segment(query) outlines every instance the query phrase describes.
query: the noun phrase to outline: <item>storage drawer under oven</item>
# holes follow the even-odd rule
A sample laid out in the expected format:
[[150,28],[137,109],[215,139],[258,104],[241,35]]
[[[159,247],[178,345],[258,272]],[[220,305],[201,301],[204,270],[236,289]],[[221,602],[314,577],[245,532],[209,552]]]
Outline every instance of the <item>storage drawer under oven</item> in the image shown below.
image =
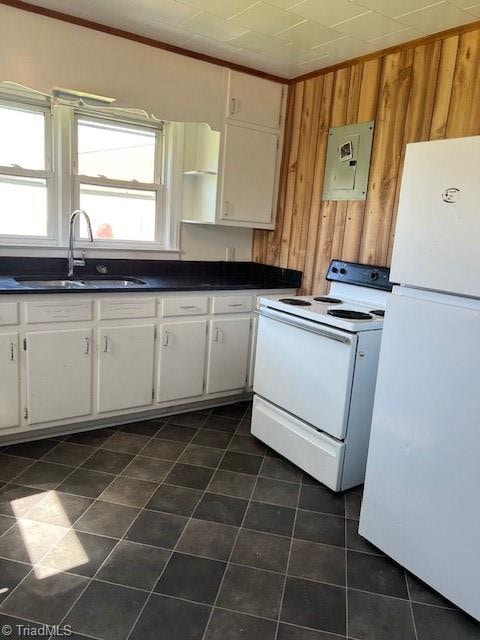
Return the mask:
[[353,375],[356,356],[357,336],[323,324],[301,320],[286,314],[268,309],[260,312],[254,376],[254,392],[304,421],[340,440],[345,439],[349,413]]
[[318,431],[259,397],[255,395],[253,407],[251,432],[256,437],[322,483],[335,491],[340,491],[344,457],[345,444],[338,441]]

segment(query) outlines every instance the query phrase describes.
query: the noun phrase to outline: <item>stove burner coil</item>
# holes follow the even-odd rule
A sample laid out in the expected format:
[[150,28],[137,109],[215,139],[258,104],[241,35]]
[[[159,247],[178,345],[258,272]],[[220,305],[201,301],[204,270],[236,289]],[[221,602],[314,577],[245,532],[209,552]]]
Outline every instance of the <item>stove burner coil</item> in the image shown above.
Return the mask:
[[341,299],[325,296],[319,296],[313,298],[315,301],[333,304],[339,304],[343,302]]
[[299,299],[289,298],[283,298],[285,299],[280,299],[279,302],[280,302],[294,306],[311,306],[311,303],[307,301]]
[[328,310],[327,314],[335,317],[353,320],[368,320],[372,319],[372,315],[365,313],[357,311],[346,309],[335,309],[333,310]]

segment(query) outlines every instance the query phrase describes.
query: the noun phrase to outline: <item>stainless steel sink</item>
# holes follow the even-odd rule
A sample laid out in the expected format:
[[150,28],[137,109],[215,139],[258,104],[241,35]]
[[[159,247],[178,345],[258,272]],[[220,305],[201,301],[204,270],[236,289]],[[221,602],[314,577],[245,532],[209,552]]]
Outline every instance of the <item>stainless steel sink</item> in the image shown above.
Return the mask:
[[147,285],[144,281],[137,279],[124,277],[104,279],[105,278],[99,278],[80,280],[58,279],[39,279],[25,277],[27,278],[16,278],[17,283],[33,288],[63,288],[67,289],[90,288],[127,288]]
[[83,284],[88,287],[103,288],[110,288],[114,287],[123,288],[143,286],[147,284],[145,282],[138,279],[132,278],[112,278],[108,279],[88,279],[82,280]]
[[15,280],[20,284],[33,288],[60,288],[73,289],[82,288],[86,286],[82,281],[66,280],[44,280],[23,278],[19,278]]

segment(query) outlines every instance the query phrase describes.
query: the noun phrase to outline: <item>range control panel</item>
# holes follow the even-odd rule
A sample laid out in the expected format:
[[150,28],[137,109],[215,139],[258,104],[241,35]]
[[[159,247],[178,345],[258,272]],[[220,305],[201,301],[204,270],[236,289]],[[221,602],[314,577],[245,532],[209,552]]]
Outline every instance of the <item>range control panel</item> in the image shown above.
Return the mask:
[[326,278],[329,281],[334,281],[349,284],[379,289],[387,291],[391,291],[393,286],[389,279],[390,273],[390,269],[385,267],[348,262],[336,260],[332,260],[329,267]]

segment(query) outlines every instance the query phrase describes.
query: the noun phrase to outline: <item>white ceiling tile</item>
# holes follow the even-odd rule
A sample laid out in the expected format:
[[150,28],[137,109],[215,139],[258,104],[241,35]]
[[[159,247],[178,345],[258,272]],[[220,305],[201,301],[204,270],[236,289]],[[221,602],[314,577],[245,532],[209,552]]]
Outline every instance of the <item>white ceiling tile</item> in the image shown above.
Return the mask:
[[272,6],[260,1],[259,3],[232,18],[231,21],[247,29],[271,35],[288,28],[302,21],[301,17]]
[[443,0],[357,0],[358,3],[371,10],[389,17],[395,17],[398,15],[436,4],[441,2]]
[[312,21],[306,21],[287,30],[281,32],[277,34],[279,37],[294,43],[305,48],[310,48],[320,44],[340,38],[343,35],[337,31],[321,25]]
[[182,24],[184,28],[202,36],[223,42],[226,42],[243,34],[246,30],[232,22],[204,12],[194,16]]
[[272,5],[278,8],[284,9],[288,9],[296,4],[298,4],[299,0],[265,0],[267,4]]
[[480,17],[480,4],[478,4],[468,9],[468,12],[474,16],[479,17]]
[[432,33],[470,22],[474,20],[474,16],[446,2],[445,2],[423,9],[412,12],[399,16],[398,20],[405,24],[417,29],[425,33]]
[[180,0],[183,2],[198,10],[206,11],[220,17],[227,19],[251,6],[255,3],[255,0]]
[[375,49],[379,50],[382,49],[398,45],[407,41],[415,39],[422,36],[422,34],[414,29],[410,27],[406,27],[406,28],[394,33],[378,37],[370,41],[370,44],[374,45]]
[[345,36],[344,38],[315,47],[314,51],[321,55],[327,54],[332,58],[345,60],[357,57],[368,53],[374,49],[373,45],[363,42],[349,36]]
[[374,12],[370,12],[345,21],[334,26],[335,29],[345,34],[353,36],[361,40],[368,41],[381,36],[400,31],[404,25],[389,18]]
[[476,2],[474,1],[476,0],[448,0],[449,3],[462,9],[468,10],[480,6],[480,3]]
[[249,31],[230,41],[230,44],[256,52],[262,52],[271,50],[277,47],[285,47],[285,42],[275,37],[257,33],[252,31]]
[[290,8],[291,12],[299,15],[305,18],[316,21],[323,25],[329,26],[334,24],[365,13],[368,10],[348,0],[304,0]]

